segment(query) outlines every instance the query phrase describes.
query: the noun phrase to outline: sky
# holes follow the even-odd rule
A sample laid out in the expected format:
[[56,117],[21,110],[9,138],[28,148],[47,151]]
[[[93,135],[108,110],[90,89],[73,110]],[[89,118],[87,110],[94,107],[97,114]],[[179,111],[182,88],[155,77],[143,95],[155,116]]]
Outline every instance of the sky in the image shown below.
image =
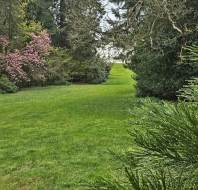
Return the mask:
[[[116,56],[118,56],[122,51],[117,48],[113,47],[112,44],[110,44],[98,49],[98,54],[99,52],[100,56],[111,62],[113,61],[113,57]],[[101,0],[103,4],[105,7],[107,13],[106,14],[104,17],[102,23],[101,21],[101,26],[103,30],[104,31],[109,29],[110,27],[106,21],[107,17],[109,19],[115,20],[116,19],[114,15],[112,14],[111,10],[112,8],[116,8],[116,6],[108,1],[109,0]]]
[[115,8],[115,5],[111,3],[107,0],[102,0],[104,6],[105,6],[107,13],[107,15],[111,18],[115,18],[111,11],[112,8]]
[[104,31],[105,30],[109,28],[108,22],[107,24],[106,20],[108,18],[109,18],[113,20],[115,19],[115,16],[112,14],[111,9],[116,7],[114,6],[116,5],[114,5],[107,0],[101,0],[103,4],[105,7],[107,13],[106,14],[104,17],[103,21],[102,21],[101,25]]

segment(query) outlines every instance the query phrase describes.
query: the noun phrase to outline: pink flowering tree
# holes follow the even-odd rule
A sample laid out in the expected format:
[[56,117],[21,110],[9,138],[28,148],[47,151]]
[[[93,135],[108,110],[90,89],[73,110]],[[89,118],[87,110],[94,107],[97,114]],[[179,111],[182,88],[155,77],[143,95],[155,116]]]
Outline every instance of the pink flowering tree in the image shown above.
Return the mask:
[[28,45],[22,50],[22,54],[24,58],[24,69],[28,74],[30,80],[37,81],[35,80],[45,81],[45,75],[46,71],[45,58],[49,53],[51,46],[51,40],[49,35],[46,30],[45,30],[37,34],[32,34],[31,37],[32,39]]
[[32,47],[30,48],[32,48],[36,51],[38,52],[41,57],[45,56],[49,54],[49,51],[51,47],[50,44],[51,44],[51,40],[49,35],[47,31],[45,30],[43,31],[42,31],[37,35],[33,33],[31,36],[32,40],[28,45],[26,48]]
[[3,47],[7,47],[9,44],[9,40],[7,36],[0,36],[0,45]]
[[2,69],[7,75],[10,79],[12,81],[16,83],[16,84],[21,82],[24,81],[28,81],[28,78],[26,73],[23,69],[23,57],[20,52],[15,52],[13,53],[9,53],[5,55],[2,57],[3,61]]
[[[38,76],[43,80],[45,79],[44,74],[46,72],[45,59],[45,58],[48,54],[51,47],[51,45],[50,47],[51,41],[49,35],[46,30],[43,31],[37,34],[33,34],[31,35],[32,39],[26,46],[26,47],[21,50],[15,50],[15,52],[8,52],[7,54],[3,53],[0,54],[1,69],[3,73],[7,75],[11,81],[12,81],[16,84],[21,84],[31,82],[32,80],[36,80],[34,76]],[[0,39],[0,44],[4,47],[8,46],[9,42]]]
[[8,48],[9,42],[9,38],[6,36],[0,36],[0,46],[1,50],[0,53],[2,50],[2,53],[5,53],[7,46]]

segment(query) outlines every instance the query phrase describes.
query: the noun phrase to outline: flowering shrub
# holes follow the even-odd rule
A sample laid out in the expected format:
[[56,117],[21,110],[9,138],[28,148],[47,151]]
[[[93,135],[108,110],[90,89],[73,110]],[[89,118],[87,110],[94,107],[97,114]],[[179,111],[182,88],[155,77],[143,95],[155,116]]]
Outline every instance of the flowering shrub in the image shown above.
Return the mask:
[[0,77],[0,93],[13,93],[18,91],[18,87],[8,79],[8,77],[4,75],[3,75],[1,76]]
[[2,62],[3,62],[2,69],[5,73],[9,76],[10,80],[16,83],[18,83],[24,81],[28,81],[28,78],[26,73],[24,72],[23,67],[23,58],[24,58],[21,54],[21,52],[17,52],[13,53],[9,53],[3,56],[1,56]]
[[31,34],[32,40],[28,45],[27,48],[31,48],[38,52],[40,56],[43,56],[48,55],[50,47],[51,41],[50,37],[47,31],[46,30],[39,32],[39,35],[34,34],[33,32],[32,36]]
[[9,44],[9,40],[7,36],[0,36],[0,46],[5,47],[7,47]]
[[[32,40],[28,43],[24,49],[20,50],[15,50],[15,52],[9,52],[6,54],[0,54],[1,69],[3,73],[7,75],[11,81],[12,81],[16,84],[20,84],[24,82],[31,82],[31,81],[35,75],[39,72],[41,73],[41,72],[46,70],[44,58],[48,53],[50,49],[50,45],[51,41],[48,33],[45,30],[37,34],[32,34]],[[0,39],[0,44],[4,47],[8,45],[10,41],[6,41],[4,37]],[[39,78],[44,78],[43,76]]]
[[24,49],[21,53],[21,54],[23,57],[23,62],[25,63],[22,63],[27,65],[30,64],[34,64],[35,66],[39,66],[44,64],[42,59],[39,54],[33,47],[29,46],[27,46],[26,49]]

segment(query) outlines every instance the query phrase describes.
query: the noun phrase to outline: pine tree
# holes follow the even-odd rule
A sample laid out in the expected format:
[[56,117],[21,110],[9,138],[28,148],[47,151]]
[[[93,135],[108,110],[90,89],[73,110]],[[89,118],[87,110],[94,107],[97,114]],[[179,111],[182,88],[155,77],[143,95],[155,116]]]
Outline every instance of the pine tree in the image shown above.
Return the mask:
[[11,0],[5,1],[1,0],[0,3],[0,27],[0,34],[3,35],[7,35],[11,41],[16,34],[17,34],[18,30],[18,24],[22,21],[23,17],[21,4],[24,2],[21,0]]

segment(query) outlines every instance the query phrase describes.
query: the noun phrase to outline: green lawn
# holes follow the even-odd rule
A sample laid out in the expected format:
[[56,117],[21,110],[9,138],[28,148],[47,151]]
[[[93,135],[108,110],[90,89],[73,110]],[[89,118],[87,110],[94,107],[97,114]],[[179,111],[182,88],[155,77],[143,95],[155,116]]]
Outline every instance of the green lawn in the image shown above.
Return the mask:
[[19,189],[24,190],[40,190],[85,189],[78,184],[91,180],[95,176],[108,174],[115,163],[111,159],[108,149],[119,151],[123,148],[127,147],[128,141],[127,128],[129,127],[128,122],[128,111],[132,104],[135,94],[134,82],[131,78],[132,73],[128,70],[124,69],[122,65],[114,65],[108,81],[100,85],[88,85],[54,86],[43,88],[35,88],[21,91],[15,94],[0,95],[0,190],[15,190]]

